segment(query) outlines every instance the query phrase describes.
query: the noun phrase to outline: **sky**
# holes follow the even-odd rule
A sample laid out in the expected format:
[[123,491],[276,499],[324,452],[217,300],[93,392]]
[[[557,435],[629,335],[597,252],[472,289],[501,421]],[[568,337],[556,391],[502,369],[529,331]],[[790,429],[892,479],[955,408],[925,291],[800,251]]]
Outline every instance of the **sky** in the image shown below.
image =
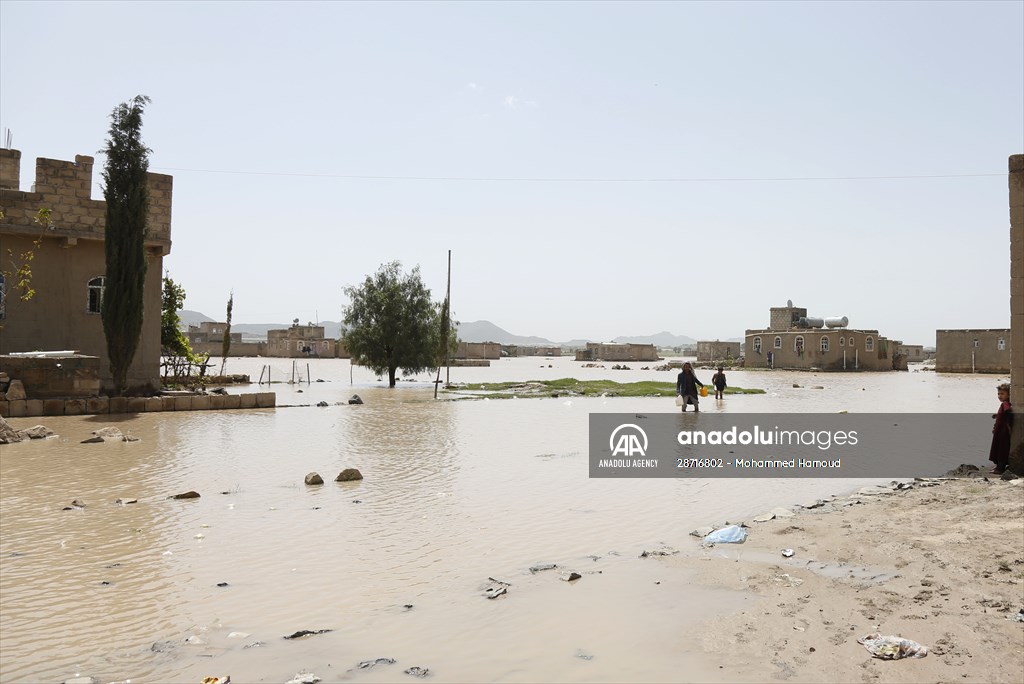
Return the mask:
[[93,198],[102,198],[100,170],[111,110],[140,93],[152,98],[142,123],[152,171],[174,176],[172,250],[163,267],[187,292],[185,307],[221,320],[232,291],[234,323],[339,320],[347,300],[343,291],[391,260],[419,268],[438,301],[444,297],[448,249],[452,250],[452,309],[459,321],[489,320],[513,333],[560,341],[672,332],[701,339],[732,338],[768,324],[768,308],[792,301],[813,316],[847,315],[852,325],[912,344],[934,344],[935,329],[1009,327],[1008,155],[1024,152],[1024,2],[659,2],[655,3],[27,2],[0,0],[0,129],[22,153],[22,190],[30,189],[36,159],[95,155]]

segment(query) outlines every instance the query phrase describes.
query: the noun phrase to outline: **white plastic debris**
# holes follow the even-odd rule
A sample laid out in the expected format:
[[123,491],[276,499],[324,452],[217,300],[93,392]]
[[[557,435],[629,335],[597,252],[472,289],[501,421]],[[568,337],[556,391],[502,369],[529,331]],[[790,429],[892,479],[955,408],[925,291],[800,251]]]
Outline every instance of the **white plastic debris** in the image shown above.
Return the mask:
[[884,636],[879,633],[872,633],[856,640],[862,645],[876,658],[891,660],[906,658],[922,658],[928,655],[928,648],[914,641],[897,636],[890,635]]
[[782,556],[786,558],[792,557],[795,553],[793,549],[786,548],[788,549],[782,549]]
[[732,525],[715,531],[705,536],[702,543],[706,545],[725,543],[743,543],[747,537],[747,530],[737,525]]

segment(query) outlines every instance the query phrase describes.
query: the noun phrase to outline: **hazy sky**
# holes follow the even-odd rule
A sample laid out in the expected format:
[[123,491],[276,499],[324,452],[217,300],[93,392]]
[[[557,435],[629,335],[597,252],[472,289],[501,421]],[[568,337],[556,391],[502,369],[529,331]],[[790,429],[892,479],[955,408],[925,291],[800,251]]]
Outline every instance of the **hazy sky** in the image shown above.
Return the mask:
[[813,315],[847,315],[851,323],[909,343],[933,344],[935,328],[1009,326],[1007,156],[1024,151],[1024,6],[1022,2],[585,3],[15,2],[0,1],[0,132],[12,131],[14,148],[22,150],[22,189],[30,189],[36,156],[72,160],[75,154],[97,155],[93,196],[100,199],[101,149],[113,107],[141,92],[153,98],[143,123],[153,171],[174,175],[173,248],[164,266],[188,292],[186,307],[222,319],[230,289],[237,323],[338,320],[346,302],[342,290],[395,258],[408,268],[418,265],[438,300],[444,296],[447,249],[453,249],[452,307],[461,321],[487,319],[515,333],[560,340],[669,332],[703,338],[729,338],[768,324],[768,308],[792,300]]

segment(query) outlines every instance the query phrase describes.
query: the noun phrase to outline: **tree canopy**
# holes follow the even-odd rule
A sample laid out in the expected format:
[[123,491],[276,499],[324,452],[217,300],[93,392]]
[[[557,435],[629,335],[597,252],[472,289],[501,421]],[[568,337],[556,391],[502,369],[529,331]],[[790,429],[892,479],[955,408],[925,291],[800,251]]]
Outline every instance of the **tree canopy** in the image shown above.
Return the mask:
[[168,274],[164,276],[163,283],[161,321],[161,345],[164,355],[172,356],[190,357],[192,353],[188,340],[180,329],[181,323],[178,312],[183,306],[186,296],[184,288],[171,279]]
[[142,333],[146,263],[144,242],[149,208],[148,184],[149,150],[141,141],[142,112],[150,101],[148,97],[140,95],[114,109],[111,115],[111,124],[105,149],[106,161],[103,174],[106,205],[105,252],[106,259],[105,290],[101,307],[102,319],[114,389],[117,394],[123,394],[127,387],[127,372],[134,358]]
[[345,287],[345,292],[350,301],[343,315],[344,342],[355,363],[368,367],[379,375],[388,374],[390,388],[396,385],[396,371],[401,368],[406,375],[438,367],[442,360],[442,306],[432,301],[430,291],[422,281],[418,265],[408,274],[403,273],[399,261],[383,264],[373,276],[367,276],[362,285]]

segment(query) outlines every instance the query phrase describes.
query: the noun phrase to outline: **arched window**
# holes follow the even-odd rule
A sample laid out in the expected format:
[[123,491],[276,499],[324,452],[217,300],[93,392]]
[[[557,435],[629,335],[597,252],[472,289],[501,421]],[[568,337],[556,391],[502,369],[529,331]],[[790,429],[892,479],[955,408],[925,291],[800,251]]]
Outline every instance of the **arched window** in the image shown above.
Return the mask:
[[821,352],[829,352],[829,338],[826,336],[822,336],[820,339],[820,348]]
[[802,335],[798,335],[795,339],[794,345],[794,349],[798,354],[802,354],[804,349],[804,338]]
[[840,346],[845,346],[845,337],[841,336],[838,339]]
[[5,278],[2,272],[0,272],[0,319],[5,318],[6,290]]
[[753,344],[755,353],[760,354],[761,352],[761,337],[758,336],[753,338]]
[[[1005,340],[1004,338],[999,338],[997,342],[997,347],[999,351],[1004,351],[1006,347]],[[0,307],[0,317],[2,317],[2,307]]]
[[102,302],[105,288],[105,276],[98,276],[89,280],[87,290],[88,290],[87,313],[101,313]]
[[774,348],[777,349],[781,349],[782,347],[782,340],[781,336],[775,336],[774,341]]
[[848,341],[848,345],[851,347],[855,347],[855,338],[852,336],[850,336]]
[[865,349],[869,352],[873,351],[874,343],[873,337],[869,336],[865,338]]

